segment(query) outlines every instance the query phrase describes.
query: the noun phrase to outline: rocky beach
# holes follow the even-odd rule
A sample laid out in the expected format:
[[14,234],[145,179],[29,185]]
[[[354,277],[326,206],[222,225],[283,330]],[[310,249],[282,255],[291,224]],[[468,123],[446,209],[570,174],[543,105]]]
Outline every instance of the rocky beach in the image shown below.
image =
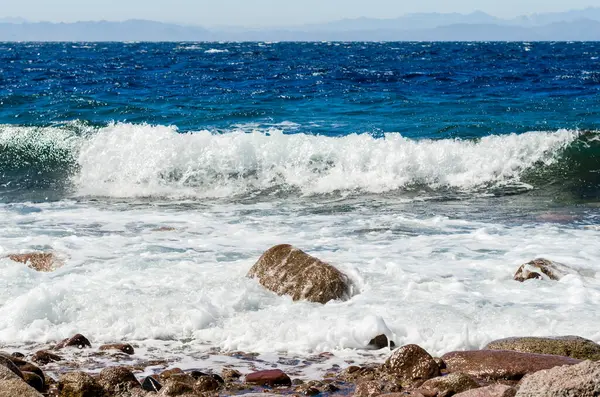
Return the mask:
[[[285,357],[285,352],[275,361],[262,358],[260,354],[248,352],[224,352],[214,348],[202,357],[188,357],[184,353],[169,360],[160,359],[149,351],[140,354],[133,345],[123,342],[97,345],[80,333],[61,341],[44,346],[22,346],[25,350],[0,352],[0,397],[33,397],[46,396],[69,397],[122,397],[167,396],[199,397],[245,395],[393,397],[407,396],[420,397],[560,397],[564,396],[597,397],[600,393],[600,345],[590,340],[576,336],[514,337],[493,341],[480,350],[448,352],[440,357],[434,357],[415,343],[399,347],[385,335],[375,335],[364,350],[377,353],[358,365],[352,360],[340,360],[328,351],[305,357]],[[294,301],[304,300],[324,304],[332,300],[345,300],[351,298],[353,288],[349,277],[331,265],[290,245],[278,245],[265,252],[246,275],[278,295],[290,295]],[[558,281],[574,270],[565,265],[544,259],[536,259],[519,267],[514,276],[515,283],[533,280]],[[41,272],[51,272],[65,264],[54,253],[9,254],[10,259]],[[189,368],[190,361],[198,367]]]

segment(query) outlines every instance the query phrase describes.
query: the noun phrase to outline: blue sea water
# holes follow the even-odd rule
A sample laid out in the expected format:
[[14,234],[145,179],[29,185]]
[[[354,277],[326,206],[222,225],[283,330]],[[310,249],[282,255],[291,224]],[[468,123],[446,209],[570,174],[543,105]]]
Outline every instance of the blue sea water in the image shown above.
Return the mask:
[[[360,361],[365,357],[354,353],[379,332],[393,336],[396,344],[419,343],[433,353],[480,347],[492,339],[518,335],[577,334],[600,342],[597,320],[600,314],[600,43],[0,43],[0,258],[0,326],[0,345],[44,344],[80,332],[97,341],[133,341],[148,352],[201,351],[208,345],[227,350],[309,353],[328,351]],[[357,287],[352,300],[322,306],[300,303],[270,294],[244,275],[264,250],[279,243],[291,243],[343,269]],[[564,263],[575,270],[559,282],[535,280],[520,285],[511,278],[518,266],[540,255]],[[4,258],[5,253],[54,251],[66,264],[53,274],[41,274]]]

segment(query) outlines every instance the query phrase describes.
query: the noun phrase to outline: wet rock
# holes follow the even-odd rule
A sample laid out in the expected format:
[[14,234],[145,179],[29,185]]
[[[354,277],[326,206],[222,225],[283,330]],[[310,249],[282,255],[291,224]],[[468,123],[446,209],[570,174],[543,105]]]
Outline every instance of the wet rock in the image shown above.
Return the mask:
[[88,374],[83,372],[72,372],[61,375],[58,383],[59,397],[101,397],[106,396],[105,392],[101,385],[92,377]]
[[10,260],[17,262],[25,264],[29,267],[37,271],[44,272],[51,272],[63,266],[64,262],[58,258],[57,258],[55,254],[51,253],[35,252],[37,253],[16,254],[12,254],[8,256]]
[[357,381],[354,397],[370,397],[379,396],[383,394],[390,393],[398,392],[402,390],[402,385],[396,382],[390,382],[386,380],[362,380],[358,382]]
[[509,350],[528,353],[549,354],[569,357],[577,359],[595,361],[600,360],[600,345],[590,340],[576,336],[563,336],[561,337],[520,337],[508,338],[494,341],[488,344],[484,349],[497,350]]
[[54,362],[62,361],[64,359],[60,356],[44,350],[35,353],[32,357],[32,361],[40,365],[45,365]]
[[191,396],[196,395],[194,392],[194,386],[186,383],[179,382],[173,379],[168,379],[161,390],[158,395],[161,396],[166,396],[171,397],[178,396]]
[[145,378],[141,384],[143,390],[153,392],[158,392],[162,389],[162,385],[161,384],[158,380],[151,376],[149,376]]
[[404,384],[413,384],[420,381],[424,381],[439,376],[440,372],[439,368],[432,356],[419,346],[414,344],[404,346],[395,351],[388,359],[384,366],[384,370],[395,378],[399,380]]
[[448,372],[462,372],[477,378],[491,380],[520,380],[524,375],[546,369],[552,368],[556,366],[577,364],[581,361],[572,358],[550,355],[546,355],[500,350],[479,350],[477,351],[451,352],[442,357],[446,364]]
[[262,286],[280,295],[290,295],[293,300],[306,300],[324,304],[332,300],[346,300],[350,298],[351,289],[348,277],[334,267],[313,257],[290,245],[278,245],[266,251],[248,273],[248,277],[257,278]]
[[198,380],[201,378],[206,377],[210,377],[217,381],[220,384],[224,384],[225,382],[223,378],[220,375],[216,374],[206,373],[199,371],[195,370],[190,372],[189,375],[196,380]]
[[222,378],[227,381],[230,381],[239,379],[242,375],[240,372],[234,369],[230,368],[224,368],[222,371]]
[[269,370],[256,372],[246,375],[245,379],[247,383],[254,384],[262,386],[268,385],[269,386],[291,386],[291,380],[288,375],[278,369],[273,370]]
[[460,393],[453,397],[514,397],[517,391],[516,389],[510,386],[501,384],[497,384],[470,390]]
[[371,348],[379,350],[385,348],[390,347],[391,349],[395,348],[395,344],[393,341],[389,341],[389,345],[388,343],[388,339],[386,335],[378,335],[369,342],[368,347]]
[[22,379],[23,379],[23,375],[21,371],[18,367],[18,366],[13,363],[9,356],[0,355],[0,368],[5,368],[9,370],[17,376]]
[[91,344],[88,339],[84,336],[80,334],[77,334],[72,337],[64,340],[58,343],[55,347],[55,349],[61,349],[67,347],[76,347],[80,349],[87,348],[92,348]]
[[420,388],[436,392],[436,397],[449,397],[468,390],[480,387],[480,386],[471,376],[461,373],[452,373],[448,375],[431,379],[425,382]]
[[22,371],[25,383],[27,383],[27,384],[35,389],[40,392],[44,392],[45,387],[44,380],[39,375],[32,372]]
[[210,376],[203,376],[199,377],[194,386],[194,392],[207,392],[214,391],[219,389],[221,385],[214,377]]
[[128,369],[124,367],[108,367],[101,371],[98,378],[98,382],[109,395],[117,394],[135,388],[141,388],[140,384],[133,373]]
[[575,273],[575,271],[567,266],[559,263],[544,259],[538,258],[521,266],[514,275],[514,280],[521,282],[531,279],[553,280],[557,281],[566,275],[569,274]]
[[568,397],[572,396],[581,397],[596,397],[600,396],[600,362],[585,361],[579,364],[571,366],[556,367],[551,369],[545,370],[526,376],[522,381],[516,397]]
[[99,347],[99,350],[104,351],[114,350],[122,352],[129,355],[133,355],[134,353],[134,348],[129,344],[107,344]]
[[179,368],[173,368],[164,371],[160,373],[159,378],[159,380],[163,381],[163,382],[167,380],[174,375],[180,375],[185,374],[183,370]]
[[0,380],[0,397],[43,397],[43,395],[27,384],[20,379],[7,379],[5,380]]
[[18,358],[13,358],[13,363],[23,372],[31,372],[37,374],[45,383],[45,376],[42,370],[38,367],[33,364],[30,363]]
[[25,355],[19,352],[14,352],[10,355],[13,357],[18,358],[25,358]]

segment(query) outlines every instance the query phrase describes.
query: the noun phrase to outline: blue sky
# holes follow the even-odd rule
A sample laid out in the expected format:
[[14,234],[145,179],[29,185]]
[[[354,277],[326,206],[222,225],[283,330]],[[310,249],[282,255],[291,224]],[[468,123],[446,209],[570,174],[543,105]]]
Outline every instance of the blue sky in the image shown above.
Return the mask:
[[223,25],[266,26],[280,26],[329,21],[343,18],[370,17],[394,17],[413,12],[456,12],[467,13],[476,10],[481,10],[500,17],[508,17],[539,12],[563,11],[591,6],[600,5],[600,0],[421,0],[417,1],[399,0],[1,0],[0,17],[23,17],[34,21],[43,20],[67,22],[81,20],[121,20],[133,18],[148,19],[208,26]]

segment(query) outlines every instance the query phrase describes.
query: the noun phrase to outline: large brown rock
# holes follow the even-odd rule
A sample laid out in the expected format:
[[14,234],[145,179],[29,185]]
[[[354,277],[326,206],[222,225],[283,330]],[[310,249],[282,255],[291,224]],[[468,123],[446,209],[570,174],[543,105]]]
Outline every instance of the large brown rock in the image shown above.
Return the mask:
[[248,277],[258,279],[261,285],[279,295],[290,295],[293,300],[306,300],[324,304],[332,300],[345,300],[349,299],[351,292],[350,282],[348,277],[334,267],[313,257],[290,245],[278,245],[265,252],[248,273]]
[[107,393],[112,396],[135,388],[141,388],[141,385],[133,373],[127,367],[108,367],[101,371],[98,378],[98,382]]
[[516,393],[516,389],[510,386],[502,384],[496,384],[480,388],[474,389],[457,394],[453,397],[514,397]]
[[521,352],[543,354],[549,354],[569,357],[577,359],[595,361],[600,360],[600,345],[590,340],[576,336],[563,336],[559,337],[518,337],[502,339],[494,341],[488,344],[484,349],[497,350],[509,350]]
[[42,397],[42,394],[37,391],[26,383],[22,378],[4,365],[0,365],[0,397]]
[[109,344],[103,345],[99,347],[99,350],[104,351],[108,351],[112,350],[119,351],[126,354],[131,355],[135,354],[134,353],[134,348],[129,344],[117,343],[119,344]]
[[92,377],[88,374],[83,372],[70,372],[60,376],[58,388],[60,397],[102,397],[106,395],[104,390],[100,384]]
[[45,350],[43,350],[36,352],[32,357],[32,361],[40,365],[45,365],[52,362],[62,361],[62,357],[50,352]]
[[600,396],[600,362],[585,361],[579,364],[571,366],[556,367],[548,370],[544,370],[527,376],[522,380],[520,387],[516,395],[518,397],[596,397]]
[[80,349],[87,348],[91,348],[91,343],[86,337],[81,334],[77,334],[69,338],[65,339],[58,343],[55,347],[55,349],[61,349],[67,347],[76,347]]
[[35,252],[34,253],[18,254],[12,254],[7,257],[16,262],[22,263],[35,270],[42,272],[51,272],[63,266],[64,262],[60,259],[53,253]]
[[461,392],[480,387],[479,383],[477,382],[470,376],[462,373],[452,373],[445,376],[433,378],[427,381],[419,387],[422,389],[434,391],[437,397],[450,397]]
[[22,379],[23,379],[23,375],[21,371],[18,367],[12,360],[10,356],[2,354],[0,354],[0,367],[6,368],[12,372],[17,376]]
[[531,279],[553,280],[557,281],[566,275],[575,273],[575,271],[567,266],[565,265],[545,259],[539,258],[522,265],[514,275],[514,280],[521,282]]
[[404,346],[396,350],[387,360],[383,367],[384,371],[400,381],[404,384],[412,384],[418,382],[422,382],[440,375],[440,371],[438,365],[431,355],[419,346],[413,344]]
[[573,365],[579,363],[580,360],[560,356],[535,354],[501,350],[478,350],[476,351],[466,351],[452,352],[447,354],[442,357],[447,366],[447,371],[451,373],[456,372],[462,372],[480,379],[495,380],[519,380],[527,374],[533,373],[541,370],[563,365]]

